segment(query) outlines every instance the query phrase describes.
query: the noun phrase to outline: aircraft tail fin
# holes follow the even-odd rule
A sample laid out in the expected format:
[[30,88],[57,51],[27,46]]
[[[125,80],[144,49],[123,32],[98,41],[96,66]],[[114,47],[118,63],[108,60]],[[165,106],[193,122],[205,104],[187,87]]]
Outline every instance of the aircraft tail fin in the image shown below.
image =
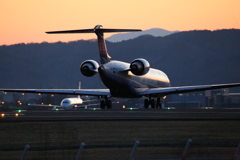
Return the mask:
[[57,31],[53,31],[47,32],[45,33],[52,34],[56,34],[73,33],[95,33],[97,35],[98,39],[98,45],[100,57],[101,64],[104,64],[110,62],[111,57],[109,55],[107,50],[106,43],[104,37],[104,33],[119,32],[128,32],[139,31],[143,31],[139,29],[108,29],[102,28],[102,25],[97,25],[92,29],[87,29],[73,30]]

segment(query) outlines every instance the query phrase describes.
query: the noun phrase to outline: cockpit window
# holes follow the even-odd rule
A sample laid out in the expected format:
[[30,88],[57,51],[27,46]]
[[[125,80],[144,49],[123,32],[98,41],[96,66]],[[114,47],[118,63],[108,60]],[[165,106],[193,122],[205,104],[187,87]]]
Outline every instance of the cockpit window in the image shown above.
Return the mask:
[[70,103],[70,101],[69,100],[65,100],[61,103]]

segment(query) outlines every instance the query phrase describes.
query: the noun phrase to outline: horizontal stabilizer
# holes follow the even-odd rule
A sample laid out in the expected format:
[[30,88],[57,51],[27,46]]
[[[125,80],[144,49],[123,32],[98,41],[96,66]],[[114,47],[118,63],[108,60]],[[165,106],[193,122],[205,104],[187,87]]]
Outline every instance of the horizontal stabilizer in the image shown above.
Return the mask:
[[57,31],[50,31],[45,33],[52,34],[57,34],[72,33],[89,33],[102,32],[104,33],[109,32],[107,33],[112,32],[130,32],[139,31],[143,31],[139,29],[109,29],[100,28],[96,29],[87,29],[73,30]]
[[45,33],[52,34],[67,33],[94,33],[94,29],[83,29],[79,30],[72,30],[58,31],[51,31]]
[[97,29],[102,31],[105,32],[130,32],[139,31],[143,31],[140,29]]

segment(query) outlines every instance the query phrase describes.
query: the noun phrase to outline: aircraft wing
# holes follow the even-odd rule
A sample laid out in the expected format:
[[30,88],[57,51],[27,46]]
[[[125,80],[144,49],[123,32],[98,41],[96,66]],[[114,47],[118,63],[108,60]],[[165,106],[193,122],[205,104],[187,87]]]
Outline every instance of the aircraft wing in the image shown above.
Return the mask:
[[[229,84],[223,84],[203,85],[191,86],[173,87],[159,88],[139,89],[137,90],[139,95],[142,96],[146,96],[150,95],[155,96],[163,96],[171,94],[176,94],[181,93],[192,92],[208,90],[224,88],[227,88],[240,86],[240,83],[231,83]],[[80,95],[99,96],[111,96],[109,89],[0,89],[0,91],[7,92],[11,92],[30,93],[36,93],[55,94],[61,94],[76,95]]]
[[81,95],[98,96],[109,96],[111,95],[109,89],[0,89],[0,91],[7,92],[12,92],[29,93],[38,93],[55,94],[62,94],[77,95]]
[[227,88],[240,86],[240,83],[231,83],[229,84],[221,84],[205,85],[189,86],[175,87],[157,88],[153,88],[142,90],[143,89],[139,90],[138,89],[139,95],[145,96],[149,95],[158,96],[163,96],[171,94],[176,94],[181,93],[192,92],[208,90],[224,88]]

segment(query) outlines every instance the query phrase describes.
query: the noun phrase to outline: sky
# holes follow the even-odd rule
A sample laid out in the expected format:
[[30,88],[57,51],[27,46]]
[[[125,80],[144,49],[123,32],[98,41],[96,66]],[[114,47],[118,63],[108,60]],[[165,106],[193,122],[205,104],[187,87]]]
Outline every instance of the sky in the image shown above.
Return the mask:
[[[240,0],[0,0],[0,45],[9,45],[19,43],[31,43],[54,42],[60,41],[65,42],[83,39],[92,39],[97,37],[93,34],[45,34],[46,31],[81,29],[89,29],[94,27],[95,25],[100,24],[105,28],[138,29],[146,30],[153,28],[160,28],[172,31],[202,30],[206,29],[210,30],[227,29],[233,28],[240,29]],[[109,33],[105,34],[105,38],[112,35]]]

